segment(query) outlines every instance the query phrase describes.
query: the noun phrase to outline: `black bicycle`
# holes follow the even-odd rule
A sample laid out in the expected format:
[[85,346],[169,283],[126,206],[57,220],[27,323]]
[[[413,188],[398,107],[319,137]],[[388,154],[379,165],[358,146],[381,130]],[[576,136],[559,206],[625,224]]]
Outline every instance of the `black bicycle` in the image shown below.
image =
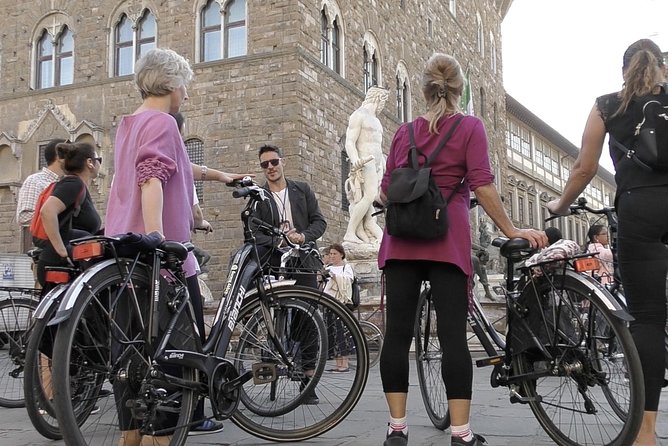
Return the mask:
[[[120,437],[119,417],[125,429],[137,429],[141,435],[171,435],[170,445],[184,445],[191,426],[202,421],[191,419],[199,399],[209,397],[215,419],[230,418],[243,429],[259,437],[276,441],[298,441],[316,436],[336,426],[354,407],[361,396],[368,374],[368,354],[363,334],[351,313],[332,298],[315,289],[297,286],[290,280],[271,281],[265,272],[256,247],[253,227],[289,242],[283,232],[256,220],[253,216],[257,203],[268,198],[264,190],[249,180],[239,183],[233,196],[250,198],[242,213],[245,242],[232,259],[222,297],[210,333],[203,343],[195,325],[182,266],[188,254],[187,246],[170,240],[153,247],[107,237],[94,237],[82,243],[103,246],[95,251],[109,257],[88,269],[71,284],[51,323],[59,323],[54,350],[53,374],[56,411],[64,439],[70,445],[117,445]],[[347,374],[323,374],[328,359],[327,331],[322,314],[326,311],[342,324],[352,348],[350,357],[351,371]],[[318,405],[304,405],[305,396],[317,391]],[[100,391],[105,381],[112,384],[114,391],[110,396]],[[88,394],[75,390],[84,380],[90,388]],[[91,414],[94,405],[100,413]]]
[[[626,324],[630,316],[611,294],[592,278],[579,273],[588,268],[598,267],[591,254],[580,255],[547,261],[519,269],[520,277],[515,277],[517,264],[529,258],[534,253],[527,240],[497,238],[492,243],[507,260],[506,282],[501,291],[505,295],[507,324],[505,335],[498,332],[485,315],[475,296],[468,317],[469,324],[488,356],[475,362],[478,367],[493,366],[490,381],[492,387],[504,386],[509,388],[511,403],[529,404],[537,420],[552,440],[558,445],[630,445],[634,440],[640,427],[644,401],[644,388],[638,354]],[[427,285],[420,296],[415,325],[416,361],[421,391],[427,412],[435,427],[445,430],[450,424],[446,392],[441,376],[443,358],[440,341],[436,335],[436,314],[433,307],[431,289]]]
[[31,288],[9,287],[0,287],[3,296],[0,296],[0,407],[15,408],[24,406],[23,380],[24,374],[24,358],[25,346],[31,317],[37,306],[40,290]]

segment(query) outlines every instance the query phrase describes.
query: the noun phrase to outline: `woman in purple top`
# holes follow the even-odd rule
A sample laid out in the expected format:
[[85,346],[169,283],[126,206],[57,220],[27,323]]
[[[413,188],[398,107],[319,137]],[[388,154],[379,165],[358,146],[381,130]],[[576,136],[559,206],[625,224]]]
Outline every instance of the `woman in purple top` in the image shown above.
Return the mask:
[[[387,304],[386,334],[380,361],[381,378],[390,413],[390,423],[384,446],[402,446],[407,444],[406,402],[409,382],[409,354],[418,299],[422,281],[430,281],[437,313],[438,335],[443,351],[442,373],[446,385],[452,428],[452,445],[479,445],[486,444],[481,436],[473,434],[469,426],[469,418],[472,389],[472,363],[467,344],[466,332],[469,286],[473,272],[471,260],[471,236],[469,222],[469,198],[472,190],[486,212],[506,236],[526,238],[537,249],[548,243],[545,234],[537,230],[516,228],[508,218],[493,182],[494,178],[490,168],[487,139],[483,123],[476,117],[465,115],[448,142],[431,165],[433,175],[444,197],[449,196],[461,180],[465,179],[448,204],[449,232],[443,238],[432,240],[404,239],[390,236],[385,230],[380,248],[378,261],[386,276]],[[449,55],[436,53],[428,61],[423,74],[422,89],[428,108],[427,113],[413,121],[416,146],[426,156],[430,155],[458,117],[458,104],[465,82],[459,63]],[[378,200],[383,203],[393,169],[409,166],[407,157],[410,147],[407,125],[402,125],[394,135]]]
[[[154,49],[147,52],[135,65],[135,82],[143,100],[142,105],[131,115],[123,116],[117,131],[114,151],[115,173],[108,201],[105,229],[107,236],[131,232],[147,234],[158,232],[163,239],[179,241],[190,241],[193,224],[193,179],[204,180],[215,180],[228,183],[244,175],[230,174],[190,163],[183,141],[175,120],[169,113],[176,113],[188,98],[186,87],[194,76],[187,59],[168,49]],[[194,309],[200,334],[204,337],[204,325],[200,293],[196,275],[196,259],[191,252],[184,265],[189,292]],[[142,444],[142,439],[138,430],[134,430],[131,412],[124,407],[122,398],[117,398],[121,435],[120,446],[132,446]],[[222,423],[206,420],[191,431],[207,432],[222,431]],[[194,416],[201,419],[203,413],[200,405]],[[162,437],[159,442],[169,444],[169,437]],[[114,385],[115,393],[123,391]],[[144,437],[143,444],[147,443],[148,438]]]

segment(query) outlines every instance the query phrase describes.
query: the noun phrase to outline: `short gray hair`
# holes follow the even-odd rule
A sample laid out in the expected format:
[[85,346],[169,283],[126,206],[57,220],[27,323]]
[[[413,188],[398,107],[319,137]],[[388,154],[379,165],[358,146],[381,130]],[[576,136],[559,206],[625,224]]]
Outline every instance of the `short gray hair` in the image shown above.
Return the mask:
[[193,72],[188,61],[184,57],[169,49],[157,48],[150,50],[138,60],[135,66],[135,83],[143,99],[150,96],[165,96],[182,86],[188,85],[193,77]]

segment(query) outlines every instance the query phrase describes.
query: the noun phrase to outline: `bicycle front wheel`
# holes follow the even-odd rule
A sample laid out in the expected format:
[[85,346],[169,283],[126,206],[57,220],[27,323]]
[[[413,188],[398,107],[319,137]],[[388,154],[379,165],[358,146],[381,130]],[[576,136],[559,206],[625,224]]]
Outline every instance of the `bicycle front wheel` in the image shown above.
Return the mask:
[[[310,288],[295,286],[287,286],[267,290],[266,304],[250,295],[241,308],[234,332],[237,337],[232,340],[227,358],[234,362],[240,374],[253,370],[254,379],[246,383],[241,391],[241,402],[232,417],[233,421],[244,430],[263,439],[286,442],[306,440],[328,431],[340,423],[353,409],[361,397],[368,375],[368,354],[364,337],[356,320],[346,308],[327,295]],[[334,353],[329,360],[329,350],[336,350],[338,355],[347,359],[348,371],[334,372]],[[297,322],[282,320],[275,329],[277,340],[272,336],[270,326],[291,314],[298,315]],[[315,374],[307,379],[309,369],[317,369],[326,364],[331,370]],[[276,346],[277,342],[287,347],[288,359],[283,358]],[[328,345],[328,332],[336,333],[336,346]],[[324,331],[317,326],[327,321]],[[264,413],[273,408],[277,408],[273,414]]]
[[531,378],[523,380],[521,386],[538,421],[550,437],[559,445],[604,445],[619,446],[632,444],[640,427],[644,404],[643,377],[637,351],[626,324],[613,315],[607,306],[595,299],[590,299],[592,289],[580,280],[567,275],[551,277],[528,285],[520,299],[537,299],[541,307],[543,331],[536,333],[553,359],[549,360],[534,349],[529,349],[513,357],[518,375],[530,374]]
[[37,305],[37,301],[26,298],[10,298],[0,301],[0,402],[0,406],[10,408],[24,407],[23,379],[24,375],[24,349],[27,341],[26,337],[32,315]]
[[431,299],[431,290],[427,286],[421,293],[418,303],[415,325],[415,358],[420,389],[425,409],[432,423],[437,429],[444,430],[450,426],[450,419],[448,409],[448,403],[445,385],[442,376],[442,351],[437,335],[437,318],[435,308]]
[[[117,446],[122,435],[143,436],[142,444],[158,443],[157,433],[171,436],[170,446],[182,446],[186,441],[196,398],[192,389],[179,387],[170,383],[168,378],[160,378],[160,372],[181,377],[185,380],[195,382],[198,374],[192,369],[164,370],[151,357],[152,349],[146,336],[149,313],[147,309],[149,299],[150,267],[138,264],[128,278],[125,271],[127,266],[122,262],[112,263],[85,277],[86,287],[77,287],[79,293],[69,318],[59,325],[55,342],[53,372],[56,412],[63,438],[68,445]],[[102,387],[108,381],[112,386]]]

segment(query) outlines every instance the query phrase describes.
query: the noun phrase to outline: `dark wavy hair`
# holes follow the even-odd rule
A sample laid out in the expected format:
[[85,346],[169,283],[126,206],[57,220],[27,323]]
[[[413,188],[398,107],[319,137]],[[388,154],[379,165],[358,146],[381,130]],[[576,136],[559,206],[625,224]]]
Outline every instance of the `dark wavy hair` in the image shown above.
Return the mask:
[[59,157],[64,160],[63,170],[69,174],[74,174],[82,172],[85,169],[87,160],[95,158],[96,150],[90,143],[82,142],[77,143],[59,143],[56,147]]

